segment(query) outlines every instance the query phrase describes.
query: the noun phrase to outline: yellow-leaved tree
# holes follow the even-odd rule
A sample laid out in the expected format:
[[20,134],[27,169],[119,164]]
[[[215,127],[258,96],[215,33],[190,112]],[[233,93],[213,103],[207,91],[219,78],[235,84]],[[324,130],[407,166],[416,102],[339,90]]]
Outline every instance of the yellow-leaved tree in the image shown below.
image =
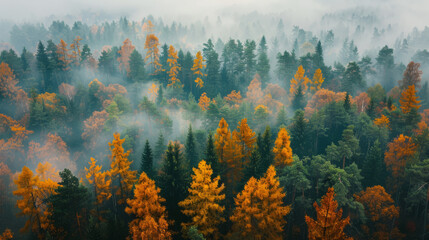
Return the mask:
[[317,69],[314,74],[311,83],[310,89],[313,93],[321,89],[321,85],[323,84],[324,80],[323,75],[321,69]]
[[419,98],[416,95],[415,85],[409,85],[407,89],[403,90],[402,94],[401,92],[401,97],[399,101],[400,103],[400,109],[401,107],[403,113],[406,114],[410,112],[411,112],[412,109],[415,109],[416,111],[422,106],[418,105],[421,101],[417,100]]
[[188,189],[189,195],[184,201],[179,202],[179,206],[183,208],[182,212],[191,218],[191,222],[182,224],[186,233],[190,226],[196,226],[200,233],[204,235],[204,237],[211,239],[217,239],[219,236],[219,232],[217,226],[226,220],[221,216],[226,207],[221,206],[221,201],[225,199],[225,194],[221,194],[224,188],[223,184],[219,186],[220,175],[212,179],[213,170],[212,170],[210,165],[203,160],[198,164],[198,168],[193,168],[192,182],[190,188]]
[[125,203],[125,201],[131,194],[132,189],[137,179],[136,176],[137,171],[130,170],[130,165],[133,163],[128,158],[130,151],[124,152],[122,145],[126,139],[120,139],[120,133],[114,133],[114,138],[110,144],[109,142],[109,148],[111,152],[111,169],[110,173],[113,181],[118,180],[119,186],[116,186],[116,190],[115,194],[119,197],[118,199],[118,203],[121,204]]
[[202,72],[202,71],[206,66],[204,63],[205,61],[202,56],[201,51],[198,51],[194,60],[194,63],[192,69],[194,76],[195,74],[197,78],[195,80],[196,86],[200,88],[202,88],[204,84],[203,80],[201,78],[207,75]]
[[284,225],[286,224],[285,217],[290,211],[290,206],[284,206],[283,199],[285,195],[283,188],[279,187],[280,183],[276,175],[275,167],[270,166],[267,171],[264,177],[259,180],[259,181],[253,177],[249,179],[242,192],[237,195],[235,202],[236,207],[230,219],[233,224],[233,231],[239,239],[282,239],[282,233]]
[[148,34],[146,37],[145,45],[144,49],[146,49],[147,50],[145,58],[145,60],[149,66],[149,72],[153,75],[157,74],[162,68],[162,66],[159,60],[159,55],[160,57],[159,50],[159,41],[155,34]]
[[238,135],[237,135],[240,142],[241,148],[242,149],[245,160],[244,164],[246,164],[249,159],[254,148],[254,146],[256,142],[256,136],[255,138],[256,133],[251,129],[247,123],[247,119],[245,118],[238,123],[237,131]]
[[167,62],[170,68],[169,72],[168,70],[169,79],[170,83],[166,86],[170,87],[171,86],[176,88],[177,87],[182,87],[180,80],[177,77],[179,72],[181,68],[178,63],[177,61],[178,57],[177,52],[173,46],[171,44],[168,51],[168,57]]
[[160,189],[156,187],[155,182],[148,177],[143,171],[140,176],[139,181],[134,190],[134,199],[127,199],[128,206],[125,208],[125,212],[136,217],[129,224],[130,233],[133,240],[150,239],[165,240],[171,239],[171,234],[168,230],[168,223],[166,219],[165,207],[160,204],[166,200],[159,196]]
[[296,73],[292,79],[290,81],[290,95],[291,97],[294,96],[300,86],[303,94],[305,94],[308,88],[308,83],[310,83],[311,82],[309,78],[305,75],[305,71],[301,64],[296,72]]
[[99,215],[99,211],[98,206],[100,205],[106,200],[110,199],[112,195],[111,192],[111,186],[110,173],[109,171],[101,172],[101,170],[102,166],[98,165],[96,165],[97,161],[93,158],[91,156],[89,164],[90,165],[89,169],[85,167],[86,177],[89,183],[93,185],[93,189],[96,199],[97,211],[97,215]]
[[292,150],[290,146],[290,137],[286,129],[285,128],[281,128],[278,134],[278,136],[275,142],[275,147],[274,145],[273,151],[275,155],[275,160],[274,162],[276,166],[283,166],[292,164],[293,160],[292,155]]
[[128,38],[124,40],[123,45],[118,52],[120,56],[116,59],[119,63],[119,68],[121,71],[125,71],[128,74],[130,71],[130,67],[129,60],[131,55],[135,48],[135,47],[129,39]]

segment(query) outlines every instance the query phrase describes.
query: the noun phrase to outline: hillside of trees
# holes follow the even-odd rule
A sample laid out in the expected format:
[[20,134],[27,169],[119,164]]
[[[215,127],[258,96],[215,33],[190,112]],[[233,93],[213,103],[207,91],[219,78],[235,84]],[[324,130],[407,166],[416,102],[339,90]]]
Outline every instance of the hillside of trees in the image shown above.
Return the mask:
[[[49,27],[34,22],[11,27],[10,41],[0,43],[0,196],[0,240],[13,239],[200,239],[429,239],[429,76],[428,27],[422,30],[412,29],[408,36],[398,35],[393,46],[382,42],[395,33],[390,26],[383,29],[371,28],[376,20],[370,16],[355,20],[371,27],[357,26],[349,36],[337,29],[327,29],[317,34],[296,26],[287,29],[280,19],[266,37],[258,25],[248,29],[256,38],[206,36],[206,23],[186,25],[174,22],[170,25],[152,17],[145,18],[140,22],[123,19],[91,25],[77,21],[71,26],[60,20],[53,21]],[[345,16],[325,15],[322,24]]]

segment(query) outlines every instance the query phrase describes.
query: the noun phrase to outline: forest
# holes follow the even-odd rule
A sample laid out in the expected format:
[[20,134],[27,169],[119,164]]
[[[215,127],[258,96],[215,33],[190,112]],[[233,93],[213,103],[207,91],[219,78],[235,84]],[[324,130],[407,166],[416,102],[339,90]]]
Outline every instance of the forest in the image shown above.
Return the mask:
[[[76,21],[70,24],[59,18],[46,25],[39,22],[16,24],[0,40],[0,239],[86,239],[90,240],[125,239],[189,239],[193,240],[212,239],[327,239],[423,239],[429,239],[429,44],[429,27],[401,30],[394,25],[380,25],[379,17],[346,13],[324,15],[321,20],[322,30],[305,29],[292,22],[257,14],[238,17],[238,26],[227,26],[219,16],[213,23],[208,20],[191,23],[172,22],[151,16],[136,20],[125,17],[91,23]],[[346,16],[353,16],[348,27],[328,25]]]

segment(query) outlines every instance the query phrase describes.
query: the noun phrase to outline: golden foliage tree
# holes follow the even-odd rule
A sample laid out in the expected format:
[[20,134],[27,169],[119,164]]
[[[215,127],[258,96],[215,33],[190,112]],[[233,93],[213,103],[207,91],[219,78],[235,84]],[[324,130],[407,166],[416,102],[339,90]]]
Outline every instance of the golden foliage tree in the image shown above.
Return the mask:
[[224,97],[224,101],[225,100],[231,103],[238,104],[242,102],[242,97],[240,91],[236,92],[235,90],[232,90],[231,93]]
[[201,78],[205,76],[206,74],[205,75],[202,71],[206,66],[204,63],[205,61],[202,56],[201,51],[198,51],[194,60],[194,63],[192,68],[193,74],[197,76],[197,77],[195,80],[197,87],[202,88],[204,84],[203,80]]
[[409,85],[408,88],[407,88],[402,91],[400,101],[399,99],[400,104],[400,108],[401,108],[403,113],[406,114],[410,112],[413,109],[417,110],[422,106],[418,105],[421,101],[417,100],[420,97],[416,96],[416,94],[415,85]]
[[261,87],[261,83],[257,76],[255,76],[255,77],[250,83],[248,87],[248,91],[247,91],[246,95],[249,101],[253,102],[251,103],[256,103],[263,97],[263,93]]
[[96,165],[97,161],[93,158],[90,158],[90,160],[89,165],[90,165],[89,169],[85,167],[86,177],[89,183],[93,185],[94,194],[96,198],[96,203],[97,205],[101,205],[104,201],[110,199],[112,195],[110,190],[111,186],[110,173],[109,171],[101,172],[101,170],[102,166],[98,165]]
[[9,129],[11,133],[11,137],[8,139],[0,139],[0,159],[7,159],[13,157],[13,151],[17,151],[23,153],[24,153],[23,145],[23,141],[27,139],[29,134],[33,134],[33,131],[28,130],[17,121],[10,117],[4,114],[0,114],[0,132]]
[[178,203],[180,207],[184,208],[183,213],[191,218],[191,223],[182,224],[186,230],[191,226],[196,226],[199,231],[206,237],[218,238],[218,231],[217,226],[226,220],[221,216],[226,207],[221,206],[221,201],[225,199],[225,194],[221,194],[224,188],[223,184],[219,186],[220,176],[212,178],[213,171],[210,165],[203,160],[198,164],[198,168],[193,168],[192,182],[190,188],[188,189],[189,193],[188,197],[183,201]]
[[170,70],[168,71],[169,79],[170,83],[166,86],[171,87],[169,86],[178,87],[182,87],[180,80],[180,79],[177,78],[179,72],[181,68],[178,63],[177,61],[178,57],[177,52],[171,44],[168,50],[168,57],[167,62],[169,66]]
[[360,113],[365,112],[369,106],[371,100],[366,92],[362,92],[357,96],[355,98],[355,103],[357,108],[357,112]]
[[153,101],[155,101],[158,95],[158,92],[159,88],[156,84],[152,83],[150,88],[148,90],[149,96],[150,94],[150,99]]
[[157,37],[153,34],[149,34],[146,36],[145,47],[143,47],[147,50],[145,58],[145,62],[149,61],[148,65],[150,70],[153,75],[157,73],[161,70],[162,66],[160,62],[159,61],[159,55],[160,57],[159,50],[159,41]]
[[215,134],[215,148],[220,161],[223,161],[224,155],[224,150],[225,146],[231,135],[230,130],[229,132],[228,124],[224,118],[222,118],[219,123],[218,127]]
[[315,92],[321,89],[321,85],[323,84],[324,80],[323,75],[321,69],[317,69],[314,74],[313,78],[311,82],[310,90],[313,92]]
[[209,97],[207,97],[207,95],[205,92],[200,96],[198,104],[202,111],[206,111],[208,108],[210,104],[210,100],[211,101]]
[[285,195],[283,188],[279,187],[279,181],[276,175],[275,168],[270,165],[264,177],[259,180],[259,181],[252,177],[249,180],[246,184],[243,191],[236,196],[235,201],[236,208],[230,218],[233,224],[233,231],[241,234],[240,239],[282,239],[282,234],[283,228],[286,223],[284,219],[286,215],[290,213],[290,206],[283,206],[283,199]]
[[290,137],[286,129],[285,128],[281,128],[278,134],[278,136],[275,142],[275,147],[274,145],[273,151],[275,155],[275,165],[278,166],[283,166],[292,164],[293,161],[292,156],[292,150],[290,146]]
[[113,180],[117,179],[119,182],[119,188],[118,186],[115,194],[119,197],[118,203],[122,205],[131,193],[133,187],[136,181],[136,175],[137,171],[130,170],[130,165],[133,163],[128,158],[130,151],[124,152],[122,145],[126,139],[120,139],[120,133],[114,133],[113,136],[114,138],[110,144],[109,142],[109,148],[111,152],[111,176]]
[[247,161],[249,159],[252,151],[256,142],[256,136],[255,138],[256,133],[251,129],[247,123],[247,119],[245,118],[238,123],[237,131],[238,135],[238,138],[240,142],[241,148],[243,150],[243,154]]
[[125,71],[128,74],[130,71],[129,59],[131,55],[135,48],[135,46],[133,46],[131,40],[127,39],[125,39],[121,48],[118,52],[120,55],[117,59],[117,60],[119,63],[119,68],[121,71]]
[[394,139],[393,142],[388,143],[388,149],[385,153],[384,160],[387,168],[391,171],[394,178],[398,178],[403,176],[406,165],[412,158],[416,152],[417,146],[413,143],[411,138],[402,134]]
[[309,78],[305,75],[305,71],[301,64],[297,70],[296,74],[293,76],[295,77],[290,80],[290,96],[294,96],[300,85],[303,93],[304,94],[305,94],[308,88],[308,83],[310,83],[311,82]]
[[97,140],[98,137],[103,130],[104,129],[104,125],[108,119],[109,115],[105,110],[101,111],[93,111],[92,116],[85,120],[84,121],[84,131],[82,134],[82,139],[84,140],[88,140],[89,142],[89,148],[93,148],[96,146]]
[[1,61],[0,66],[0,99],[4,98],[12,101],[18,105],[21,111],[27,111],[28,107],[28,100],[27,93],[18,86],[18,81],[15,77],[12,70],[7,63]]
[[55,190],[58,186],[58,184],[50,179],[41,181],[39,176],[34,176],[32,171],[28,167],[24,166],[22,171],[14,181],[18,189],[12,193],[21,198],[17,200],[16,205],[21,211],[19,215],[29,217],[25,225],[21,230],[23,232],[30,230],[37,234],[40,239],[44,239],[46,231],[52,226],[48,219],[49,209],[44,200],[53,194],[55,194]]
[[61,67],[62,71],[66,71],[70,70],[70,66],[69,66],[72,60],[71,61],[69,50],[66,42],[62,39],[61,39],[59,44],[57,46],[57,50],[56,52],[58,56],[59,66]]
[[128,206],[125,208],[125,212],[135,217],[136,218],[129,223],[130,233],[133,240],[148,239],[159,239],[157,240],[171,239],[171,234],[168,230],[168,223],[166,219],[165,207],[160,204],[166,200],[159,196],[160,189],[156,187],[155,182],[149,178],[143,171],[140,176],[139,181],[134,190],[134,199],[127,199]]
[[[306,107],[305,108],[305,112],[306,116],[311,116],[315,111],[320,109],[324,106],[328,104],[333,101],[339,102],[340,101],[344,101],[344,100],[346,96],[346,92],[339,92],[337,93],[327,89],[322,88],[316,92],[308,102]],[[353,100],[351,96],[350,95],[350,100],[353,104]]]
[[378,118],[374,119],[374,124],[380,127],[390,128],[390,121],[388,117],[387,117],[383,114]]
[[6,229],[0,236],[0,240],[9,240],[13,239],[13,233],[10,229]]
[[310,240],[342,240],[347,239],[349,240],[354,239],[345,235],[344,230],[345,227],[350,224],[350,218],[348,217],[342,220],[342,209],[337,210],[338,204],[336,200],[334,200],[335,194],[333,188],[329,188],[325,196],[323,196],[321,200],[320,207],[315,201],[313,205],[316,210],[317,220],[315,220],[306,215],[305,218],[308,228],[308,236]]
[[79,37],[81,36],[76,36],[76,38],[74,39],[72,44],[70,44],[70,52],[71,50],[70,57],[71,63],[75,65],[75,66],[79,66],[80,64],[81,53],[80,42],[83,39]]

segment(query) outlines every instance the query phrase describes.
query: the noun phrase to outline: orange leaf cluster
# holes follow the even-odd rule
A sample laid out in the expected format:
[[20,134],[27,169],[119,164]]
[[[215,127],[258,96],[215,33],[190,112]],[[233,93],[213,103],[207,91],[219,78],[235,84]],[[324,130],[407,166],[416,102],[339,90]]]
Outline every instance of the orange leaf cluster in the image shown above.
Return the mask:
[[0,240],[9,240],[13,239],[13,233],[10,229],[6,229],[2,234],[1,236],[0,234]]
[[275,164],[276,166],[280,166],[291,165],[293,161],[292,156],[292,150],[290,146],[290,137],[286,129],[285,128],[281,128],[278,134],[278,136],[275,142],[275,147],[274,145],[273,151],[275,155]]
[[[308,102],[306,108],[305,106],[305,110],[306,116],[310,116],[316,111],[320,109],[324,106],[328,104],[333,101],[339,102],[340,101],[344,101],[346,94],[346,92],[338,92],[338,93],[325,89],[322,88],[316,92]],[[351,96],[350,95],[350,100],[353,104],[353,100]]]
[[171,87],[169,86],[178,87],[182,87],[180,80],[177,77],[179,72],[181,68],[178,64],[177,60],[178,58],[177,52],[171,44],[168,51],[168,57],[167,62],[170,68],[170,69],[168,72],[168,74],[170,78],[169,81],[171,82],[166,86]]
[[149,64],[149,68],[151,68],[152,74],[155,74],[162,70],[162,66],[160,62],[159,61],[159,55],[160,57],[159,50],[159,41],[157,37],[153,34],[148,34],[146,37],[145,46],[146,51],[147,49],[145,60],[146,62],[149,61],[148,66]]
[[231,103],[238,104],[242,102],[242,97],[240,91],[236,92],[234,89],[232,92],[231,90],[231,93],[224,97],[224,101],[225,100]]
[[393,177],[398,178],[402,176],[404,172],[407,162],[411,160],[416,151],[417,147],[412,141],[413,140],[409,137],[402,134],[401,135],[388,144],[388,151],[386,151],[384,159],[386,166],[392,173]]
[[81,36],[76,36],[76,38],[74,39],[72,44],[70,44],[70,51],[71,51],[70,55],[70,59],[72,63],[76,66],[79,66],[80,64],[81,51],[80,46],[80,41],[83,40],[79,37]]
[[97,79],[94,79],[94,80],[90,82],[88,86],[91,88],[96,88],[97,91],[94,95],[103,103],[103,107],[104,107],[108,106],[116,94],[119,94],[125,96],[127,93],[127,89],[123,86],[119,84],[109,84],[107,87]]
[[89,139],[90,141],[90,146],[94,148],[97,141],[97,138],[102,131],[105,123],[107,120],[109,115],[105,110],[101,111],[93,111],[92,116],[84,121],[84,131],[82,134],[82,139],[86,140]]
[[304,95],[308,89],[308,83],[311,83],[311,81],[306,75],[305,77],[305,72],[304,68],[300,65],[296,73],[292,79],[290,81],[290,97],[293,97],[300,86],[301,86],[301,88]]
[[308,238],[311,240],[352,240],[353,238],[346,236],[344,232],[345,227],[350,224],[350,218],[348,217],[342,220],[342,209],[337,210],[339,204],[334,200],[335,194],[333,188],[329,188],[325,196],[322,197],[320,205],[318,205],[315,201],[313,205],[316,210],[317,220],[312,219],[308,216],[305,216],[305,220],[308,226]]
[[62,38],[57,46],[57,50],[56,52],[58,56],[59,65],[63,71],[67,71],[71,69],[70,68],[69,66],[72,61],[71,58],[67,44]]
[[382,114],[380,118],[378,118],[374,119],[374,124],[380,127],[385,128],[390,128],[390,122],[389,118]]
[[208,98],[206,93],[205,92],[200,96],[198,104],[200,107],[202,111],[206,111],[208,108],[210,104],[210,98]]
[[248,92],[247,90],[246,96],[250,102],[251,102],[255,104],[263,97],[263,93],[261,87],[261,83],[259,79],[255,76],[255,77],[251,82],[248,87]]
[[123,45],[119,51],[117,52],[121,55],[117,58],[117,60],[119,63],[119,68],[121,71],[125,71],[128,74],[130,71],[129,59],[131,55],[135,48],[135,46],[133,46],[131,40],[129,40],[128,38],[124,40]]
[[197,82],[197,87],[202,88],[204,83],[200,77],[203,77],[207,75],[202,72],[202,71],[206,66],[204,63],[205,61],[202,56],[201,51],[198,51],[194,60],[194,63],[192,68],[193,74],[197,76],[197,77],[195,80],[196,84]]
[[102,166],[98,165],[96,165],[97,161],[93,158],[90,158],[90,162],[89,163],[90,167],[89,169],[85,167],[86,177],[89,183],[93,185],[94,193],[96,197],[96,204],[101,205],[104,201],[109,199],[112,195],[110,191],[111,181],[110,177],[110,173],[109,171],[101,172],[101,170]]
[[401,107],[403,113],[406,114],[410,112],[413,109],[417,110],[422,106],[418,105],[421,101],[417,100],[420,97],[416,96],[416,94],[415,85],[409,85],[407,89],[403,90],[402,94],[401,92],[401,97],[399,101],[400,103],[400,109]]
[[27,111],[28,109],[28,100],[27,93],[18,86],[17,87],[18,81],[15,77],[12,70],[7,63],[1,61],[0,66],[0,96],[4,97],[13,101],[18,104],[19,104],[21,111]]
[[370,103],[370,99],[367,93],[366,92],[362,92],[357,96],[355,97],[354,101],[356,105],[358,114],[366,111]]
[[28,130],[17,121],[8,116],[4,115],[5,114],[0,114],[0,132],[7,131],[7,128],[9,128],[11,132],[11,137],[5,141],[5,139],[0,139],[0,154],[5,153],[7,157],[8,156],[8,152],[12,150],[16,150],[21,152],[22,154],[23,152],[23,141],[28,138],[28,135],[33,133],[33,131]]
[[311,82],[310,90],[313,92],[315,92],[321,89],[321,85],[323,84],[325,78],[323,78],[323,75],[321,69],[317,69],[314,74],[313,78]]

